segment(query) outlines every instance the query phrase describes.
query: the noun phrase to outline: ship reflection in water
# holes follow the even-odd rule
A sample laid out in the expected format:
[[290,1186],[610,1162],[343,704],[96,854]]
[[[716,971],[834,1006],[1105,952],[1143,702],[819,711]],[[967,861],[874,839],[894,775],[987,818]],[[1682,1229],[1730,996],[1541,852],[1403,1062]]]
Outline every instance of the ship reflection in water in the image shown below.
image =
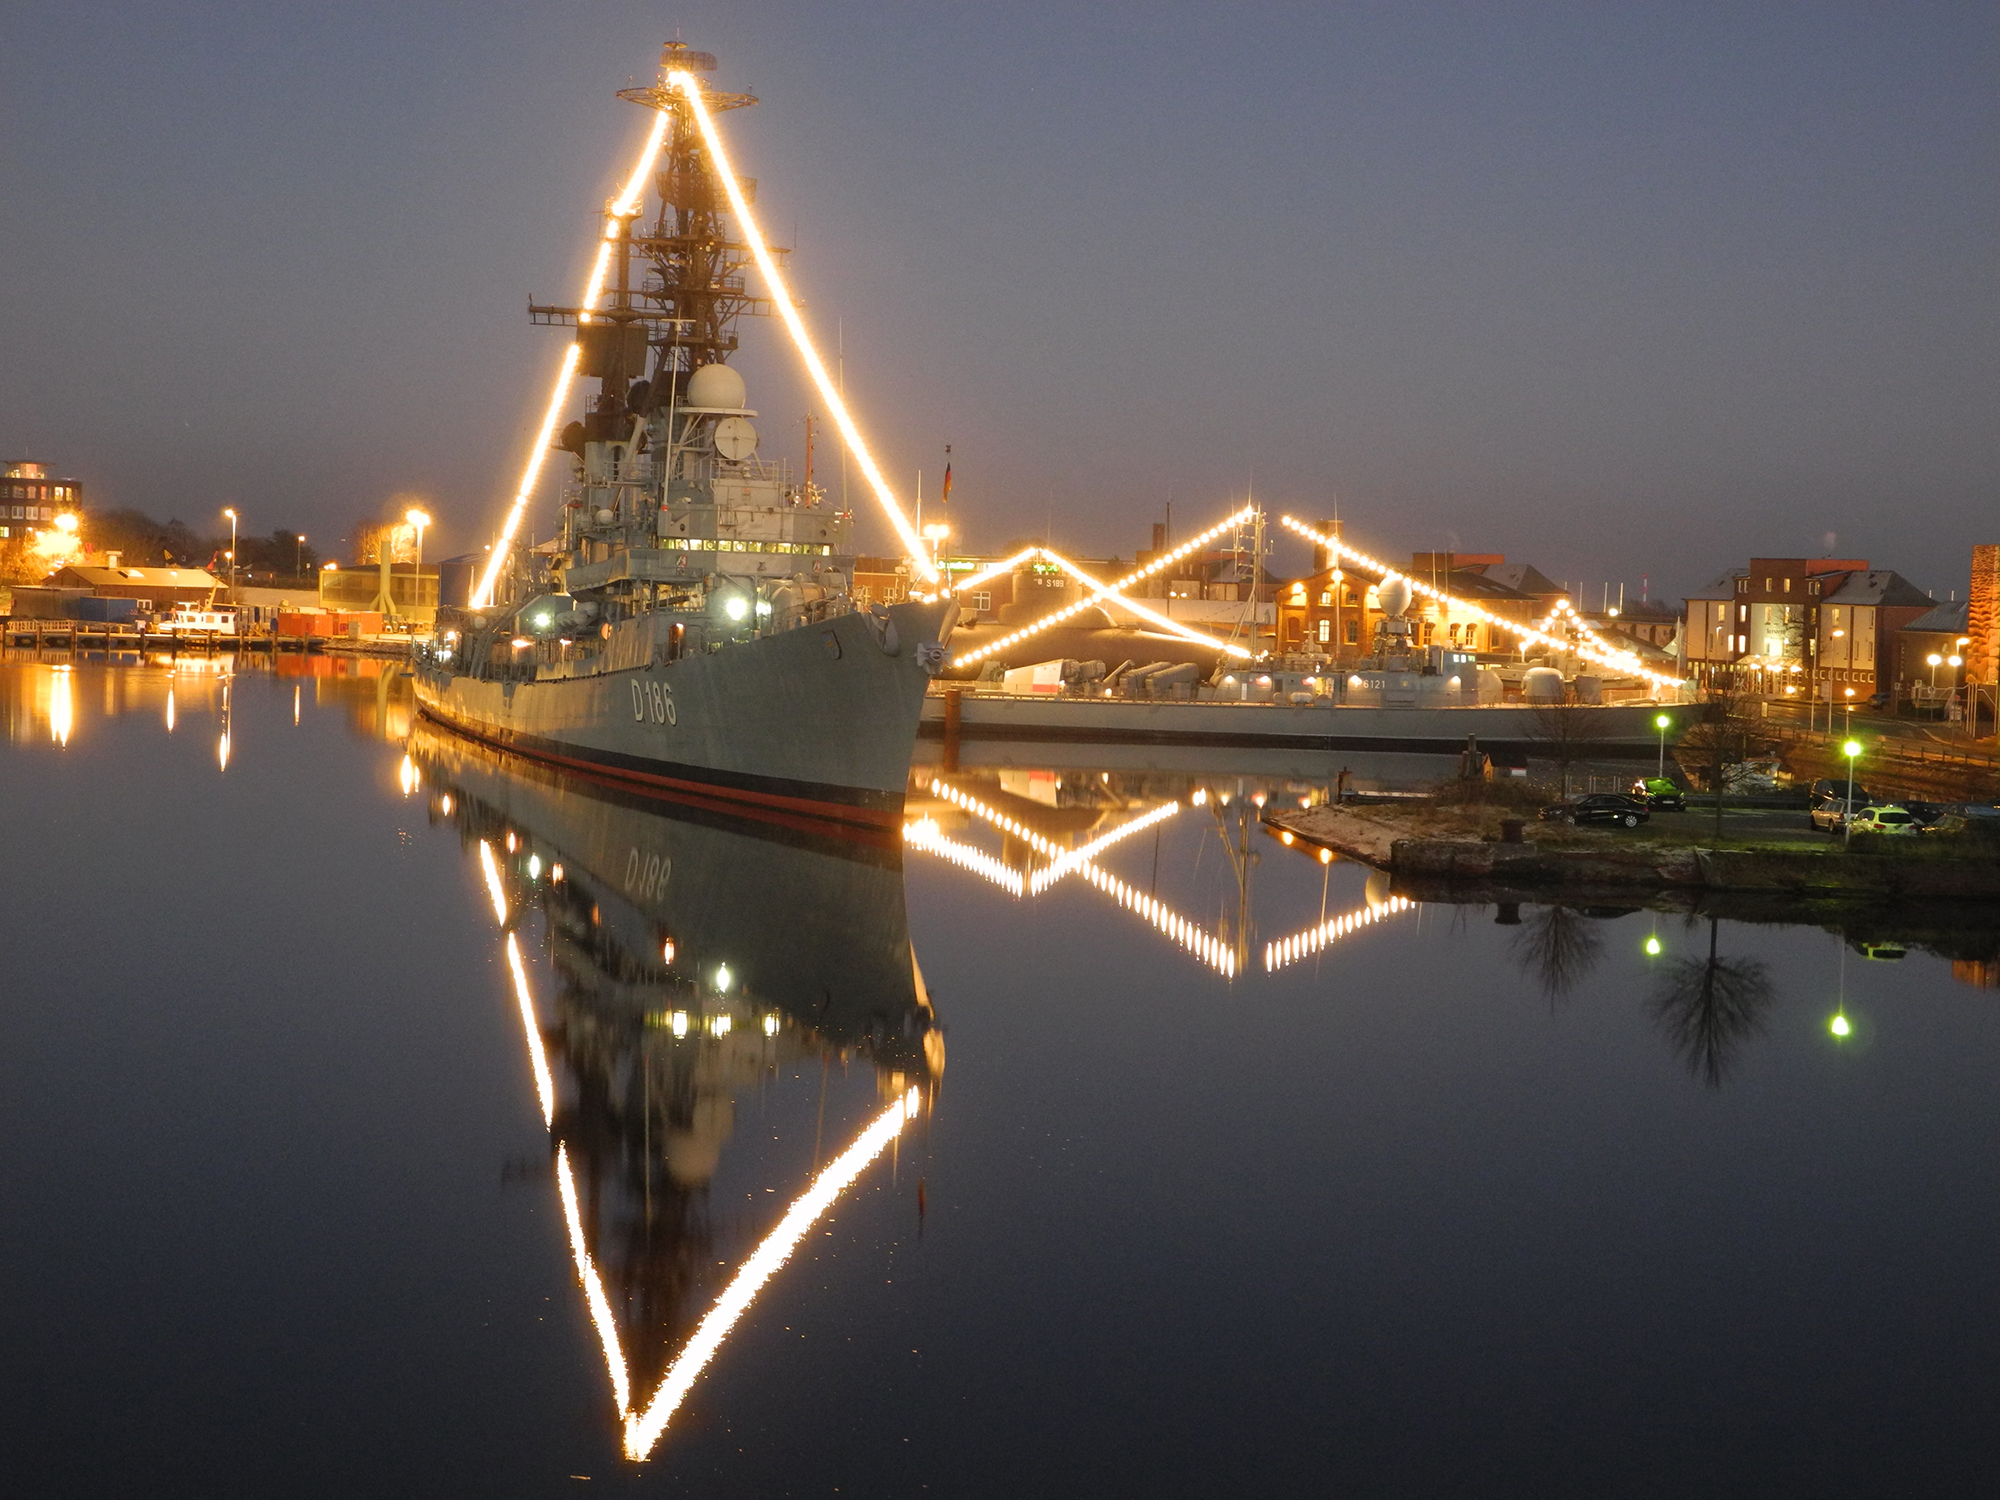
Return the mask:
[[[1262,940],[1253,898],[1256,869],[1267,839],[1292,849],[1293,837],[1264,823],[1263,810],[1272,804],[1305,807],[1327,799],[1330,785],[1274,770],[1239,772],[1219,768],[1072,770],[1003,767],[945,772],[920,767],[912,773],[903,834],[909,848],[977,874],[1017,899],[1038,898],[1070,880],[1089,886],[1105,900],[1228,980],[1253,966],[1273,973],[1388,918],[1414,911],[1416,903],[1390,892],[1386,875],[1370,875],[1361,905],[1329,913],[1330,867],[1322,870],[1320,910],[1309,924]],[[1159,894],[1159,840],[1166,832],[1185,833],[1189,821],[1200,827],[1199,853],[1214,845],[1224,874],[1219,888],[1204,895],[1200,912],[1183,910]],[[1152,834],[1152,869],[1144,889],[1112,873],[1099,858],[1147,832]],[[1297,852],[1331,867],[1333,852],[1298,846]]]
[[[645,1459],[733,1327],[810,1231],[934,1100],[944,1047],[908,936],[900,848],[876,835],[835,833],[785,816],[754,823],[692,803],[666,807],[494,756],[457,738],[420,725],[401,773],[404,793],[429,797],[434,817],[451,820],[481,874],[515,997],[576,1270],[603,1354],[626,1457]],[[829,1070],[860,1060],[872,1070],[874,1099],[822,1166],[821,1141],[790,1197],[769,1189],[732,1272],[716,1286],[726,1233],[713,1207],[740,1100],[817,1070],[822,1126]]]

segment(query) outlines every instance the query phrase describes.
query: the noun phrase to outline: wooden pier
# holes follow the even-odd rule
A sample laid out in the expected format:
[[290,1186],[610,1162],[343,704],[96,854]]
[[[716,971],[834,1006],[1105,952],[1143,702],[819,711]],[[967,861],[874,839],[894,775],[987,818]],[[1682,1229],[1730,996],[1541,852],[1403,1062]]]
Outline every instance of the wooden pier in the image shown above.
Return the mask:
[[353,654],[401,658],[409,654],[409,642],[405,637],[367,638],[282,635],[266,632],[242,636],[218,632],[169,632],[150,630],[134,623],[32,618],[0,619],[0,643],[9,648],[62,652],[74,655],[136,655],[153,654],[210,656],[245,652],[315,654]]

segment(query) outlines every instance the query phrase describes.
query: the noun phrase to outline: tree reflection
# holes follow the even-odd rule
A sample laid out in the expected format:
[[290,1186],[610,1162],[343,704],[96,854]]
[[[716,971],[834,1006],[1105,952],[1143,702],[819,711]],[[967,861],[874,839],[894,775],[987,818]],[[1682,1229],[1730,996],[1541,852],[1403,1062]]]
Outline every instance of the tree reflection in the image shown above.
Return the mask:
[[1694,1076],[1702,1078],[1710,1088],[1720,1089],[1737,1047],[1764,1031],[1763,1015],[1775,993],[1766,966],[1760,959],[1718,957],[1718,919],[1711,917],[1707,959],[1676,960],[1661,971],[1649,1008],[1674,1049]]
[[1552,1006],[1567,997],[1594,967],[1602,951],[1602,938],[1589,921],[1572,908],[1553,904],[1541,908],[1510,938],[1510,949],[1523,971],[1537,978]]

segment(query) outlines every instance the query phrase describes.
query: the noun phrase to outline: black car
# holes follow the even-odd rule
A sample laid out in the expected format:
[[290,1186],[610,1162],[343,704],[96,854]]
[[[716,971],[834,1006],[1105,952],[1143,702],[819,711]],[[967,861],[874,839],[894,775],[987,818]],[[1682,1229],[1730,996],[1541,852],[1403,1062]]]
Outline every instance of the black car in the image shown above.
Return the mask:
[[1613,825],[1631,828],[1649,820],[1650,813],[1646,803],[1628,795],[1613,793],[1597,793],[1576,797],[1567,802],[1544,807],[1538,816],[1545,821],[1568,821],[1578,825]]

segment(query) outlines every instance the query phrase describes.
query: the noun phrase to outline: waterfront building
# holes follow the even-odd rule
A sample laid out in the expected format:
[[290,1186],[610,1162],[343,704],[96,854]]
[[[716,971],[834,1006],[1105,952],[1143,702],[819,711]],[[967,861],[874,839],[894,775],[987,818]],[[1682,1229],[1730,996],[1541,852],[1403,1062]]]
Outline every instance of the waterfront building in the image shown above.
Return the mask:
[[222,582],[203,569],[172,567],[136,567],[115,563],[116,554],[109,554],[106,566],[74,564],[59,569],[47,582],[50,587],[84,589],[99,597],[133,599],[143,613],[169,613],[178,605],[209,607],[224,589]]
[[1892,693],[1898,683],[1912,680],[1898,670],[1896,643],[1898,632],[1933,609],[1934,600],[1893,571],[1864,569],[1847,575],[1823,594],[1817,609],[1817,645],[1808,668],[1819,698],[1836,702],[1865,700],[1879,693]]
[[0,460],[0,540],[16,538],[26,532],[37,531],[53,523],[60,512],[75,510],[82,505],[82,487],[75,479],[54,477],[46,464],[31,460]]
[[[1381,576],[1350,564],[1337,566],[1318,549],[1315,572],[1280,589],[1276,629],[1284,652],[1342,660],[1372,655],[1382,612],[1377,591]],[[1447,592],[1452,601],[1524,627],[1538,627],[1564,593],[1528,564],[1507,564],[1501,554],[1414,553],[1408,574]],[[1474,654],[1503,655],[1517,650],[1519,636],[1467,609],[1419,595],[1407,613],[1414,625],[1413,642],[1420,646],[1438,645]],[[1504,582],[1508,576],[1522,581],[1527,590]]]
[[[1960,689],[1967,680],[1970,643],[1967,600],[1939,603],[1898,628],[1894,640],[1894,681],[1912,689],[1910,696],[1920,702],[1936,693],[1941,699]],[[1936,666],[1931,665],[1931,657],[1939,659]]]

